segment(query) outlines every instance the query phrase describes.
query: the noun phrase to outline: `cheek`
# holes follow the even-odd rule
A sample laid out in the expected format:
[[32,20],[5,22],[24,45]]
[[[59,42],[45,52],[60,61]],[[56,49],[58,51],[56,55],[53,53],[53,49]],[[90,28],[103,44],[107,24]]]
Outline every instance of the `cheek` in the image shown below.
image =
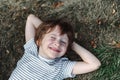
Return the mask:
[[67,50],[67,46],[63,46],[65,47],[62,47],[62,49],[65,53]]
[[66,53],[68,50],[68,44],[66,47]]
[[44,41],[43,40],[43,45],[45,45],[47,47],[52,45],[53,43],[53,41],[49,39]]

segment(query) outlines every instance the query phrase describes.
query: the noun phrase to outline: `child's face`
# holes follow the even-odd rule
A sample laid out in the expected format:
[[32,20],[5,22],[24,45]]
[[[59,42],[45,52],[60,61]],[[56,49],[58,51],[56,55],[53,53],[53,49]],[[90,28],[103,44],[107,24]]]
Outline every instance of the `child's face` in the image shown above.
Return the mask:
[[55,29],[48,33],[44,35],[44,36],[40,44],[39,50],[39,54],[43,57],[49,59],[55,59],[55,58],[63,56],[66,52],[67,51],[68,43],[68,38],[67,34],[60,35],[60,31],[59,26],[56,26]]

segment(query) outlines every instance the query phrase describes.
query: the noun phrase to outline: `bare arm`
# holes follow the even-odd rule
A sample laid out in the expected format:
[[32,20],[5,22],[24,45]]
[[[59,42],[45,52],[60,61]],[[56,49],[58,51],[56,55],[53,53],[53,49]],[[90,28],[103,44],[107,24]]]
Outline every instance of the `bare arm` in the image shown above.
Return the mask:
[[26,42],[32,38],[34,38],[35,34],[35,28],[36,28],[43,22],[41,20],[32,14],[30,14],[27,18],[25,30],[25,38]]
[[72,49],[81,57],[83,61],[80,61],[76,63],[73,69],[73,74],[81,74],[90,72],[95,70],[98,69],[101,64],[99,60],[90,52],[76,43],[74,41],[73,46],[73,48]]

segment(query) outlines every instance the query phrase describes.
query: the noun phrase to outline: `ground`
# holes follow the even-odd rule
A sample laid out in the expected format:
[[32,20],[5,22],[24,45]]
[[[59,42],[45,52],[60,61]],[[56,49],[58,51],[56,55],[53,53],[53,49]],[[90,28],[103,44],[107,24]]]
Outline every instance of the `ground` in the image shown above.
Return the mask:
[[[65,79],[68,80],[120,80],[120,51],[120,1],[118,0],[66,0],[1,0],[0,3],[0,50],[1,58],[0,56],[1,66],[3,67],[0,67],[2,71],[1,73],[0,71],[0,80],[7,80],[9,77],[12,71],[15,67],[18,60],[22,57],[23,53],[23,46],[25,42],[24,35],[24,30],[27,16],[30,14],[33,14],[37,16],[43,20],[47,20],[53,18],[57,19],[58,18],[63,18],[70,22],[73,26],[75,30],[75,34],[76,40],[78,43],[84,47],[89,50],[98,57],[102,64],[102,66],[97,70],[93,72],[87,74],[79,75],[72,79]],[[67,55],[71,60],[80,60],[80,58],[74,53]]]

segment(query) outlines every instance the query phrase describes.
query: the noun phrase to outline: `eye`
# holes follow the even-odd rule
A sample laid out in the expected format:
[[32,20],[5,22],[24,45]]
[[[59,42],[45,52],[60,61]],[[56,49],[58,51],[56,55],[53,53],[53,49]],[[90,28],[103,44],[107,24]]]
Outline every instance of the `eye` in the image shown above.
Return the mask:
[[51,39],[53,40],[57,39],[53,36],[51,36]]
[[66,42],[64,41],[60,41],[61,45],[65,46],[66,44]]

